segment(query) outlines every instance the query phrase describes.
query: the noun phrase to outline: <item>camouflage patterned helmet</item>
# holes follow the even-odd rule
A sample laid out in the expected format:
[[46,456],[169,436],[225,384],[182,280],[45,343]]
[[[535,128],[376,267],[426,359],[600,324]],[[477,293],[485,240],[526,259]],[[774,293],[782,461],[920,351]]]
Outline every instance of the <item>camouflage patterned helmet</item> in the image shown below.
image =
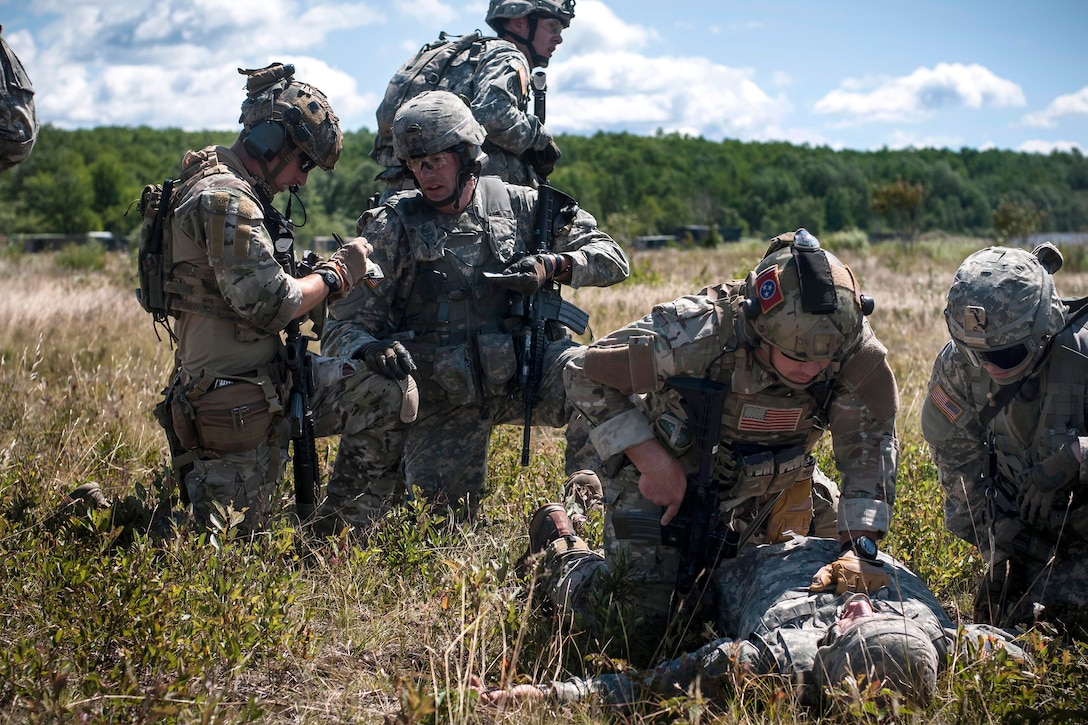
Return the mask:
[[397,158],[404,161],[454,149],[459,150],[469,162],[481,163],[487,158],[480,147],[486,137],[486,132],[473,115],[466,102],[460,97],[448,91],[427,91],[416,96],[402,105],[395,115],[392,128],[394,152]]
[[815,679],[821,688],[837,688],[848,676],[857,679],[864,677],[864,686],[879,679],[882,686],[899,693],[920,704],[927,703],[935,691],[938,666],[938,654],[931,638],[917,622],[900,615],[876,615],[858,621],[840,634],[837,625],[832,626],[817,652],[814,669]]
[[501,34],[503,27],[495,21],[512,18],[523,17],[534,13],[560,20],[564,27],[568,27],[574,16],[574,10],[575,0],[491,0],[485,19],[488,24],[497,32]]
[[248,96],[242,105],[239,121],[247,131],[264,121],[280,122],[293,144],[325,171],[333,169],[342,150],[342,135],[337,118],[324,94],[314,86],[293,80],[294,66],[274,63],[264,68],[251,70],[239,69],[239,73],[248,76],[247,85]]
[[803,361],[837,359],[852,350],[861,339],[864,317],[873,311],[873,300],[861,294],[859,285],[851,270],[836,257],[821,248],[817,239],[803,228],[772,239],[766,255],[754,271],[749,274],[746,284],[746,299],[742,307],[742,316],[748,335],[778,348],[791,358]]
[[1065,308],[1055,288],[1051,272],[1060,267],[1060,259],[1039,258],[1054,247],[1038,248],[1034,254],[1015,248],[989,247],[971,254],[960,266],[949,290],[944,314],[951,337],[962,354],[977,368],[987,361],[1004,370],[1014,370],[1033,358],[1065,324]]

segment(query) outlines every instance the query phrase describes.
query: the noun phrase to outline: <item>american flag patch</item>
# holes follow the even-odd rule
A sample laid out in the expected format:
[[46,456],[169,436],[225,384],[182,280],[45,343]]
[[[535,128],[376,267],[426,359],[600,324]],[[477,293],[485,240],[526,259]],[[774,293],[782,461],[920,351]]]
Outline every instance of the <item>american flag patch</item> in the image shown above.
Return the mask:
[[740,430],[770,432],[784,432],[796,430],[803,408],[770,408],[749,404],[745,404],[742,409],[738,426]]
[[934,405],[948,418],[950,422],[955,422],[958,418],[963,413],[963,409],[949,397],[940,384],[936,384],[930,391],[929,396]]

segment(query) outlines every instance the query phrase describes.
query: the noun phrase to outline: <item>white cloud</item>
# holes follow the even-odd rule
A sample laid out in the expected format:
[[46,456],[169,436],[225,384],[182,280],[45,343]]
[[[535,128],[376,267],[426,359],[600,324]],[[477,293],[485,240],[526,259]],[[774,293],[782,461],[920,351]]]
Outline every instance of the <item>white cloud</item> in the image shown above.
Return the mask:
[[1075,148],[1082,154],[1088,153],[1088,149],[1082,144],[1078,142],[1068,141],[1048,141],[1035,139],[1027,141],[1019,145],[1016,150],[1021,152],[1042,154],[1047,155],[1053,152],[1072,152]]
[[1029,126],[1050,128],[1055,126],[1057,119],[1068,116],[1088,116],[1088,85],[1075,93],[1058,96],[1045,110],[1041,112],[1024,116],[1023,123]]
[[105,125],[146,125],[190,129],[235,129],[245,84],[235,69],[262,67],[273,61],[295,63],[297,77],[324,90],[341,118],[370,118],[377,103],[373,93],[360,95],[353,77],[303,53],[309,48],[320,47],[329,33],[384,21],[384,16],[364,3],[335,0],[201,0],[141,1],[83,0],[66,9],[39,33],[32,74],[40,120],[62,127]]
[[408,2],[402,1],[396,4],[398,12],[402,15],[429,26],[436,24],[443,25],[452,21],[458,17],[458,11],[440,0],[412,0]]
[[753,70],[730,68],[699,57],[650,57],[639,52],[660,39],[656,30],[626,23],[601,2],[586,0],[577,4],[577,14],[549,71],[549,87],[556,92],[549,96],[548,126],[556,131],[577,133],[625,129],[635,133],[651,133],[660,130],[719,139],[729,135],[760,139],[792,109],[786,100],[770,98],[753,80]]
[[907,76],[895,78],[863,79],[845,79],[839,88],[826,95],[815,104],[814,111],[821,114],[849,116],[845,123],[883,122],[917,122],[942,109],[959,107],[976,108],[993,108],[1025,105],[1024,93],[1017,84],[997,76],[983,66],[976,64],[969,65],[940,63],[934,68],[920,68]]

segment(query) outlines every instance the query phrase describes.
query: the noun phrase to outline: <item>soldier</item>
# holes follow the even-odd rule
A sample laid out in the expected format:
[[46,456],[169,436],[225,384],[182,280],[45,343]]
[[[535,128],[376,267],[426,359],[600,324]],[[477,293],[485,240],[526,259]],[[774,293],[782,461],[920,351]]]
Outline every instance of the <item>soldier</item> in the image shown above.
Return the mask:
[[[386,273],[382,281],[357,287],[348,297],[330,307],[330,319],[322,339],[323,351],[365,360],[376,374],[398,379],[417,369],[420,397],[418,416],[407,437],[402,469],[374,460],[386,452],[354,434],[364,423],[349,419],[322,509],[331,531],[348,522],[365,529],[396,501],[403,483],[472,516],[484,486],[490,432],[496,424],[524,422],[525,404],[518,393],[517,369],[528,361],[515,353],[515,337],[524,323],[515,303],[553,281],[574,287],[612,285],[628,277],[628,262],[620,247],[596,226],[593,216],[575,206],[567,208],[568,222],[549,241],[551,252],[530,256],[538,191],[479,174],[487,156],[480,149],[486,135],[464,101],[448,91],[430,91],[413,98],[398,111],[392,130],[396,153],[417,180],[420,189],[396,194],[384,205],[363,213],[357,229],[373,246],[373,258]],[[544,346],[538,403],[532,412],[532,424],[562,427],[569,417],[562,381],[562,368],[579,347],[568,336],[554,334]]]
[[951,285],[944,314],[951,337],[935,360],[922,413],[922,432],[930,446],[945,495],[946,528],[980,549],[987,570],[976,592],[975,621],[1006,624],[1031,621],[1038,605],[1047,606],[1061,620],[1061,609],[1088,607],[1088,501],[1081,489],[1088,480],[1088,464],[1084,452],[1088,442],[1088,339],[1082,299],[1069,306],[1058,296],[1052,275],[1062,266],[1061,255],[1049,242],[1030,253],[1016,248],[990,247],[971,254],[960,266]]
[[[865,318],[873,309],[873,299],[863,295],[853,272],[803,229],[773,238],[764,258],[745,280],[733,280],[655,307],[650,315],[583,348],[565,371],[568,402],[590,422],[589,438],[604,462],[604,552],[609,562],[623,561],[628,578],[639,583],[635,607],[642,616],[668,622],[681,558],[677,548],[662,542],[660,525],[670,524],[688,493],[686,471],[696,471],[699,453],[677,394],[665,384],[674,375],[722,382],[726,392],[713,474],[719,485],[720,521],[733,545],[783,541],[789,532],[839,537],[845,561],[830,574],[838,580],[861,558],[871,559],[889,525],[894,500],[898,449],[894,420],[898,404],[897,388],[885,352]],[[815,461],[811,453],[826,430],[831,432],[836,466],[842,476],[842,497],[825,476],[814,489]],[[550,527],[545,511],[530,530]],[[861,566],[861,588],[865,586],[865,568]]]
[[2,36],[2,27],[0,27],[0,173],[24,161],[32,151],[39,128],[35,110],[32,84],[23,66]]
[[547,66],[574,14],[574,0],[491,0],[485,20],[500,37],[484,37],[477,33],[448,39],[444,32],[437,42],[425,46],[394,75],[377,113],[378,130],[370,157],[387,168],[378,178],[388,184],[383,200],[396,191],[412,188],[412,178],[395,154],[392,126],[394,114],[402,104],[424,90],[446,90],[469,99],[472,112],[488,135],[482,149],[487,155],[481,174],[495,175],[510,183],[534,186],[551,172],[561,153],[541,120],[528,113],[530,68]]
[[[620,707],[634,704],[653,694],[666,699],[696,690],[710,698],[729,694],[735,674],[761,675],[775,672],[788,677],[803,704],[813,704],[851,676],[864,688],[875,682],[918,704],[925,704],[935,691],[937,673],[947,665],[958,646],[964,655],[975,655],[1003,646],[1013,658],[1025,663],[1029,657],[1012,640],[1011,634],[986,625],[966,625],[963,637],[925,584],[902,564],[881,551],[877,559],[886,574],[881,586],[868,595],[849,591],[826,591],[810,582],[811,573],[837,558],[839,543],[828,539],[798,537],[782,543],[748,548],[737,558],[724,560],[711,577],[718,601],[716,629],[728,635],[648,670],[489,690],[478,679],[475,687],[486,705],[504,705],[532,701],[573,702],[591,699]],[[548,578],[543,595],[559,608],[569,606],[562,577]],[[567,565],[556,554],[571,545],[569,541],[562,548],[550,543],[543,568]],[[605,567],[601,555],[582,549],[580,568]]]
[[[244,128],[231,147],[214,146],[186,153],[171,210],[171,259],[166,287],[174,292],[169,305],[176,319],[178,371],[168,394],[173,432],[187,453],[174,459],[175,467],[192,462],[184,481],[198,526],[207,526],[215,504],[245,512],[240,531],[252,532],[264,526],[288,457],[288,436],[285,409],[290,387],[281,332],[291,322],[348,291],[368,273],[369,245],[361,237],[347,243],[306,277],[293,278],[276,262],[274,240],[290,242],[290,225],[271,203],[277,193],[306,184],[311,169],[332,170],[342,149],[341,130],[327,99],[317,88],[293,79],[293,66],[277,64],[246,73],[248,93],[239,119]],[[317,393],[311,402],[318,436],[338,432],[348,416],[399,414],[402,391],[388,381],[370,379],[354,361],[319,358],[316,363]]]

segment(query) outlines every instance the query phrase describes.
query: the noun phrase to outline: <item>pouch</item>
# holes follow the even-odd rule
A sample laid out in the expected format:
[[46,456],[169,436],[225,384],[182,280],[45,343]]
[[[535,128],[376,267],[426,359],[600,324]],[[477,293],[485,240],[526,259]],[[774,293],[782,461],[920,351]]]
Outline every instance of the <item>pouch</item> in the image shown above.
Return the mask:
[[516,353],[512,336],[506,333],[479,334],[476,339],[481,369],[483,386],[487,395],[500,395],[504,393],[506,384],[514,377],[517,369]]
[[263,386],[247,382],[227,380],[219,380],[202,396],[188,401],[194,413],[195,426],[201,448],[226,453],[252,450],[268,440],[274,417]]
[[435,350],[433,380],[445,393],[450,403],[454,405],[463,405],[476,400],[477,393],[469,347],[466,343],[462,345],[439,347]]

